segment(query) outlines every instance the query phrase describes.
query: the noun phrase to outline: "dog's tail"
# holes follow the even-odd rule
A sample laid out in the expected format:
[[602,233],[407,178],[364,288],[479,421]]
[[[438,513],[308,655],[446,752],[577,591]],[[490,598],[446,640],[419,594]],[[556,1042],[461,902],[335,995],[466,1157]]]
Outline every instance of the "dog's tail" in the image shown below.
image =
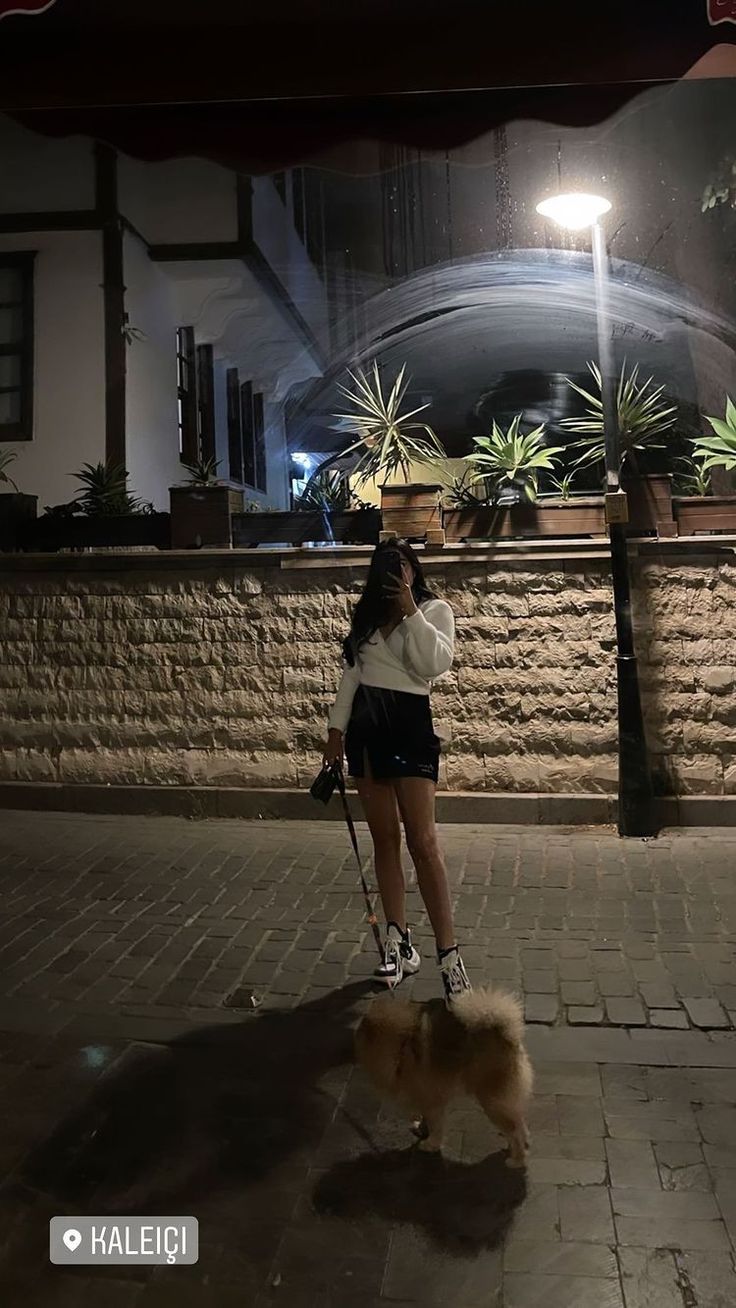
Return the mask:
[[524,1026],[523,1010],[519,1001],[515,996],[503,991],[488,989],[478,989],[461,994],[452,1003],[452,1014],[470,1031],[477,1034],[493,1030],[514,1048],[520,1048],[523,1042]]

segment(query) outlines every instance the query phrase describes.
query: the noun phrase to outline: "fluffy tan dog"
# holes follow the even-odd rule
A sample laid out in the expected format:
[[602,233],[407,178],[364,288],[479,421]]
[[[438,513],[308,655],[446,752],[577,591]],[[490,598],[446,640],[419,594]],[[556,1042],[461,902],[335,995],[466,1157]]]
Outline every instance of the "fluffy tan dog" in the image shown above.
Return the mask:
[[521,1006],[512,995],[488,989],[468,992],[454,1001],[450,1012],[440,1000],[422,1004],[389,996],[373,1001],[355,1034],[357,1059],[377,1086],[421,1116],[412,1129],[423,1139],[420,1147],[429,1150],[441,1150],[445,1112],[451,1100],[464,1094],[473,1096],[509,1142],[508,1166],[524,1167],[529,1144],[525,1116],[532,1088],[533,1072],[523,1044],[524,1027]]

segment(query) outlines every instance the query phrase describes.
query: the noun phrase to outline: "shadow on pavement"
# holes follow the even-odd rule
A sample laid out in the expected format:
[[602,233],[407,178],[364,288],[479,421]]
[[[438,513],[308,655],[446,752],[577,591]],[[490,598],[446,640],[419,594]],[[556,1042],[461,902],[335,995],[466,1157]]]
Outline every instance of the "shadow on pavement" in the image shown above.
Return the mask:
[[526,1197],[526,1173],[506,1168],[506,1151],[496,1152],[480,1162],[469,1164],[412,1148],[377,1152],[339,1162],[320,1179],[313,1196],[314,1209],[322,1215],[331,1214],[350,1219],[372,1216],[385,1219],[390,1225],[410,1224],[422,1230],[439,1249],[458,1256],[498,1248],[508,1230],[515,1210]]
[[[297,1152],[316,1147],[334,1112],[352,1060],[352,1027],[355,1003],[367,991],[365,982],[357,982],[295,1009],[256,1013],[241,1024],[203,1028],[165,1045],[132,1044],[80,1110],[70,1116],[27,1159],[16,1180],[56,1201],[60,1210],[106,1213],[197,1212],[196,1204],[213,1192],[256,1185]],[[347,1070],[330,1087],[328,1073],[342,1066]],[[327,1087],[317,1084],[327,1076]]]

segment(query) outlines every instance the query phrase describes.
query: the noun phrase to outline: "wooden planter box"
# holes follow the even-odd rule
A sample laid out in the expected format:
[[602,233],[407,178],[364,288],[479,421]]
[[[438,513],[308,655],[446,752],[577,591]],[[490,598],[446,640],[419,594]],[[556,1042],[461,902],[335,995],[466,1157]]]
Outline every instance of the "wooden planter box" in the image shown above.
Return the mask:
[[298,546],[307,541],[346,544],[377,544],[380,530],[380,514],[378,510],[366,510],[346,511],[325,515],[316,510],[300,511],[286,511],[237,513],[233,518],[232,531],[233,545],[237,548],[251,548],[261,545],[284,544]]
[[0,493],[0,549],[13,551],[24,547],[22,540],[27,531],[28,525],[34,523],[37,517],[37,497],[19,492]]
[[629,518],[628,529],[633,534],[639,534],[643,532],[652,532],[661,537],[669,537],[677,535],[677,526],[674,518],[672,492],[672,477],[668,474],[652,474],[641,476],[623,476],[622,485],[628,496]]
[[490,507],[445,509],[443,517],[447,541],[519,537],[565,537],[596,536],[605,534],[605,513],[603,497],[536,502],[506,507]]
[[43,516],[27,526],[23,532],[24,548],[36,552],[55,552],[63,549],[78,550],[101,548],[149,548],[166,549],[170,548],[170,515],[165,513],[122,515],[82,515],[67,517]]
[[243,510],[243,492],[225,485],[170,487],[171,527],[171,548],[176,549],[187,549],[207,547],[218,548],[230,548],[232,544],[232,516]]
[[674,498],[673,502],[678,534],[686,536],[700,533],[719,532],[736,533],[736,496],[718,497],[714,496]]
[[384,535],[394,535],[408,539],[420,540],[436,538],[442,534],[441,486],[433,484],[411,484],[407,485],[385,485],[381,487],[382,530]]

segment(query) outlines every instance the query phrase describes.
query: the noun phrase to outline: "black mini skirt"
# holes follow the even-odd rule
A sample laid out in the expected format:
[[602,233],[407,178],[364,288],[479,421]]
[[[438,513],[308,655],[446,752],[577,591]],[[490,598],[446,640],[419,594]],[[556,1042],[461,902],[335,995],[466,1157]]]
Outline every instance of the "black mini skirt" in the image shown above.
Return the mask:
[[361,685],[356,692],[345,738],[345,749],[349,775],[359,779],[366,775],[365,762],[367,756],[370,775],[377,780],[388,780],[406,777],[421,777],[438,783],[440,742],[434,731],[429,696]]

